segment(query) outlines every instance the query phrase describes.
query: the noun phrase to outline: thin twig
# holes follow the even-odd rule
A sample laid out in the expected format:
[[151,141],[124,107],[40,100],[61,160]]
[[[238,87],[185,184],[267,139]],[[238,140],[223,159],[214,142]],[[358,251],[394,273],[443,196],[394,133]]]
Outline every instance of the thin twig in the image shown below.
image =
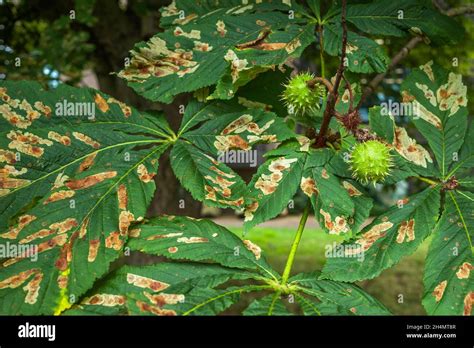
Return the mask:
[[357,106],[358,110],[367,97],[374,92],[377,87],[383,80],[389,71],[399,64],[399,62],[407,56],[411,49],[412,49],[420,42],[424,39],[420,36],[416,36],[411,39],[392,59],[386,71],[375,76],[366,87],[362,96]]
[[334,114],[335,106],[338,96],[338,91],[339,87],[345,67],[345,63],[347,40],[346,8],[347,0],[342,0],[342,7],[341,22],[343,31],[342,36],[342,43],[341,60],[336,74],[335,83],[334,82],[332,93],[329,93],[327,102],[320,130],[315,143],[316,147],[323,147],[325,144],[325,139],[327,131],[328,131],[331,118]]

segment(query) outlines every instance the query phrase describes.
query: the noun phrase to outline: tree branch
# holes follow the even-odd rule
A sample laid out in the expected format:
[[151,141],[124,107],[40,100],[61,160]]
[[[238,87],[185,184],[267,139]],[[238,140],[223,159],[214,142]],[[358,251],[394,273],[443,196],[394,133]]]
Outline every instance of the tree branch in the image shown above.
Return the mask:
[[323,119],[319,133],[316,139],[316,147],[324,147],[326,140],[326,134],[329,128],[329,124],[332,116],[334,115],[335,106],[338,96],[338,91],[339,87],[345,67],[345,61],[347,41],[346,7],[347,2],[346,0],[342,0],[342,7],[341,22],[343,31],[342,36],[342,44],[341,59],[340,64],[337,71],[336,76],[335,82],[333,86],[332,92],[329,93],[325,111],[323,117]]
[[[386,72],[378,74],[372,79],[364,90],[363,94],[359,103],[358,104],[357,109],[359,109],[362,104],[368,96],[374,92],[377,87],[383,80],[389,71],[399,64],[400,61],[403,60],[414,47],[424,39],[420,36],[416,36],[411,39],[392,59],[388,67]],[[444,12],[447,16],[457,16],[465,14],[470,14],[474,13],[474,5],[468,5],[450,9]]]

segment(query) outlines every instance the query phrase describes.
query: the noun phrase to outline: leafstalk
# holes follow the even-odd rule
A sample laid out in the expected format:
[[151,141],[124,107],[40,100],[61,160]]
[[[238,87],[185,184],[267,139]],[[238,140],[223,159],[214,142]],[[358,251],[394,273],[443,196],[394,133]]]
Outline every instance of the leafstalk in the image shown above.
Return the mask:
[[297,231],[290,250],[282,277],[282,282],[280,283],[284,286],[287,283],[291,270],[299,243],[300,243],[301,239],[305,226],[309,214],[311,203],[309,200],[304,210],[301,218],[299,224]]

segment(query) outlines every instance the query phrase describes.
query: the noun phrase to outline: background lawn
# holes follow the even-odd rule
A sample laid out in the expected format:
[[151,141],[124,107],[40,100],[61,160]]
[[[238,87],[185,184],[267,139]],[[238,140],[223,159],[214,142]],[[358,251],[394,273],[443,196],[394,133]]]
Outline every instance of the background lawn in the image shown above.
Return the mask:
[[[383,303],[395,314],[402,315],[421,315],[426,314],[421,304],[421,300],[423,293],[423,286],[422,282],[424,262],[428,247],[430,241],[426,240],[415,253],[405,258],[395,266],[383,272],[378,278],[358,283],[364,289]],[[296,229],[268,227],[256,227],[246,234],[245,238],[259,245],[263,250],[269,263],[277,270],[282,272],[285,265],[287,257]],[[325,262],[325,246],[342,239],[337,236],[329,235],[318,229],[312,228],[307,228],[304,233],[292,269],[292,274],[321,269]],[[241,237],[244,229],[237,227],[229,227],[230,230]],[[398,302],[400,294],[403,298],[403,303]]]

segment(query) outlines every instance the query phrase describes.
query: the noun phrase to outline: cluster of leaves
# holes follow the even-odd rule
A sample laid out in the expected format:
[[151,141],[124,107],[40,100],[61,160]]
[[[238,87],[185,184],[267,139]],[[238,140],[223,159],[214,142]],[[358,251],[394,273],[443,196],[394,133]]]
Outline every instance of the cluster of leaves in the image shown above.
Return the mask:
[[[291,1],[227,1],[221,5],[212,0],[176,1],[161,10],[163,32],[136,46],[129,65],[118,74],[138,93],[151,100],[169,103],[180,93],[195,92],[196,99],[187,104],[179,130],[174,133],[161,113],[143,113],[99,91],[62,86],[50,92],[31,82],[2,82],[0,89],[0,244],[35,248],[37,260],[16,257],[4,258],[0,270],[0,312],[7,314],[139,314],[162,315],[218,314],[237,302],[243,293],[259,292],[263,295],[244,311],[244,315],[289,314],[286,303],[296,301],[304,315],[387,315],[389,310],[351,282],[371,278],[414,251],[426,237],[434,233],[425,273],[425,307],[430,314],[470,314],[474,294],[470,272],[472,267],[473,181],[468,172],[473,165],[473,127],[467,125],[466,90],[459,76],[430,63],[413,71],[403,86],[403,99],[421,112],[413,122],[427,140],[434,157],[377,107],[370,110],[370,127],[375,137],[391,149],[394,165],[387,183],[420,176],[430,187],[405,200],[362,228],[372,209],[372,200],[365,194],[364,185],[353,179],[347,155],[359,139],[334,118],[330,125],[337,139],[330,146],[316,147],[314,137],[298,134],[285,122],[277,99],[248,92],[263,79],[279,78],[288,61],[299,56],[315,39],[314,33],[321,26],[325,51],[332,56],[341,54],[341,8],[337,3],[323,14],[318,0],[308,1],[308,9]],[[327,233],[345,236],[345,257],[330,258],[322,271],[289,276],[289,268],[281,275],[266,262],[261,248],[249,240],[243,240],[212,221],[170,216],[147,219],[144,215],[154,193],[159,156],[169,150],[174,174],[194,198],[211,206],[244,210],[246,229],[279,215],[299,188],[307,195],[319,223]],[[386,71],[388,59],[374,41],[360,33],[401,36],[411,32],[445,44],[454,36],[438,26],[458,33],[457,23],[418,2],[377,1],[371,4],[347,6],[346,18],[351,25],[347,39],[348,70],[358,73]],[[228,166],[217,160],[219,154],[231,150],[249,151],[258,143],[279,143],[278,147],[266,153],[264,162],[248,185]],[[111,262],[132,251],[166,257],[169,261],[144,267],[124,266],[109,272]],[[360,96],[360,86],[348,83],[341,90],[334,110],[343,115]],[[437,25],[425,20],[430,15],[437,19]],[[88,106],[98,111],[87,115]]]

